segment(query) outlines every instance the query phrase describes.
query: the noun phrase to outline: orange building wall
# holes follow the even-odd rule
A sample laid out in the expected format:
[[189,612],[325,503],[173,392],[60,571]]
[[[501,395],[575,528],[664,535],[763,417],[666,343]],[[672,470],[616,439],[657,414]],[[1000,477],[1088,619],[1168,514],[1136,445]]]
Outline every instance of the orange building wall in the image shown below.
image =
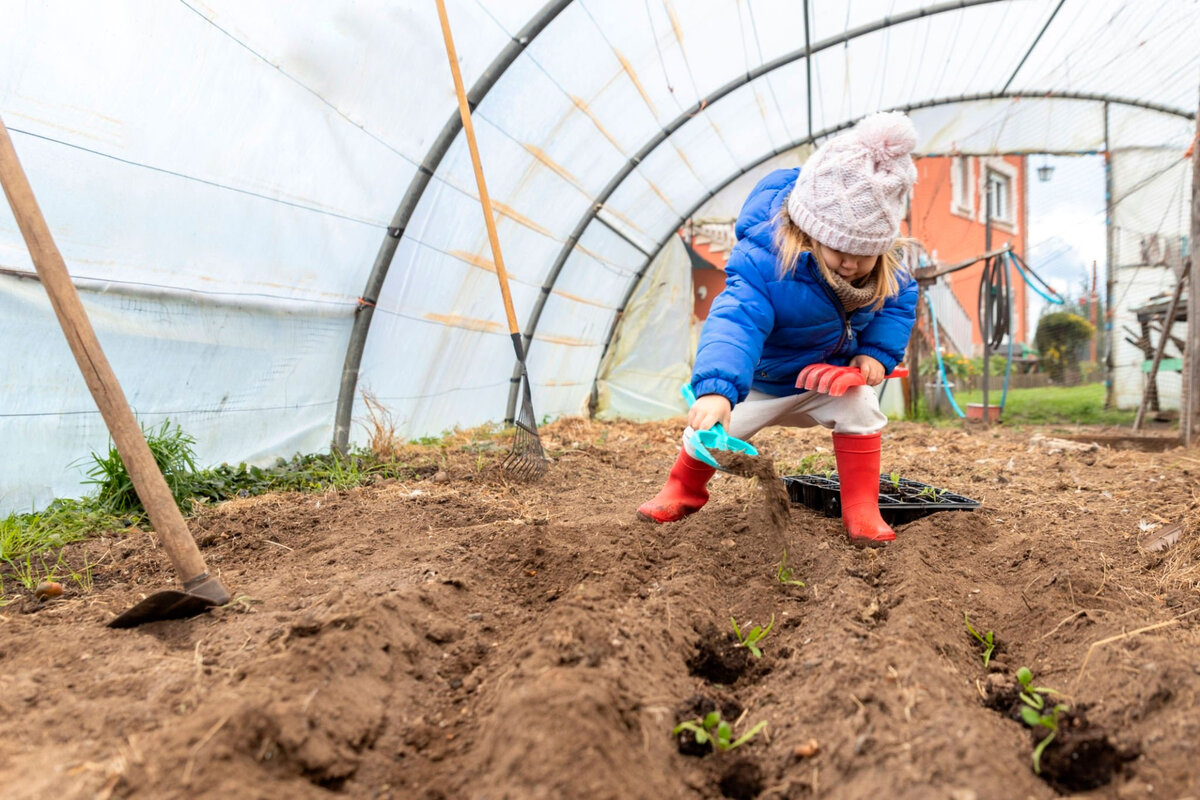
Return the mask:
[[[982,177],[982,157],[972,158],[972,175],[975,204],[974,219],[959,215],[952,210],[953,188],[951,170],[955,165],[954,157],[924,157],[916,160],[918,179],[912,197],[908,235],[918,239],[939,264],[950,264],[985,252],[985,227],[979,183]],[[1012,195],[1017,224],[1014,228],[998,222],[993,225],[992,248],[997,248],[1009,241],[1018,255],[1025,256],[1028,227],[1026,195],[1028,171],[1025,158],[1021,156],[995,157],[1017,169]],[[982,343],[978,322],[978,293],[983,267],[981,263],[948,276],[952,290],[974,322],[973,341],[981,347]],[[1025,284],[1016,270],[1011,271],[1012,278],[1014,342],[1026,342],[1028,298]]]

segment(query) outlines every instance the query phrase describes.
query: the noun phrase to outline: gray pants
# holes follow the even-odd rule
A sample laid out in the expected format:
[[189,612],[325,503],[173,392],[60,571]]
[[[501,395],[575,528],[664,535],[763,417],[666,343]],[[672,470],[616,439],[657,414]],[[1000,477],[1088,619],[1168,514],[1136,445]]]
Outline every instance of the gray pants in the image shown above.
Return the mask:
[[[887,423],[887,417],[880,411],[877,394],[872,387],[857,385],[838,397],[811,391],[792,396],[776,397],[752,389],[747,398],[733,409],[727,432],[733,437],[748,440],[763,428],[774,425],[793,427],[811,427],[819,425],[838,433],[855,434],[869,434],[879,432]],[[692,430],[689,426],[684,433],[684,445],[690,455],[694,455],[690,442]]]

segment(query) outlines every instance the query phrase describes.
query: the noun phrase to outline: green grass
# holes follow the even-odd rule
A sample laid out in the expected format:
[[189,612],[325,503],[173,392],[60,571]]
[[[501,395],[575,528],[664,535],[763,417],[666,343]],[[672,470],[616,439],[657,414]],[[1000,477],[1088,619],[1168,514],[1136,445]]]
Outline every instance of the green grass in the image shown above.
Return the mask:
[[[94,453],[85,485],[95,486],[93,494],[77,500],[57,499],[44,510],[30,513],[12,513],[0,518],[0,607],[9,600],[5,591],[18,584],[30,589],[40,581],[68,573],[86,592],[91,587],[91,565],[87,564],[78,572],[64,563],[63,546],[108,532],[145,524],[144,511],[118,453],[111,445],[104,454]],[[203,470],[196,469],[193,438],[166,421],[157,429],[144,430],[149,446],[180,509],[186,516],[195,513],[203,504],[279,491],[316,492],[343,490],[391,478],[407,480],[420,476],[421,470],[400,461],[382,458],[369,451],[356,451],[344,457],[332,454],[298,455],[289,460],[279,459],[273,466],[223,465]]]
[[[1099,425],[1132,425],[1135,412],[1104,408],[1106,388],[1102,382],[1072,387],[1048,387],[1010,390],[1003,414],[1003,421],[1010,424],[1033,424],[1037,425],[1070,424]],[[982,403],[982,389],[955,395],[956,399],[965,412],[967,403]],[[998,405],[1002,392],[1000,386],[989,392],[989,402]]]

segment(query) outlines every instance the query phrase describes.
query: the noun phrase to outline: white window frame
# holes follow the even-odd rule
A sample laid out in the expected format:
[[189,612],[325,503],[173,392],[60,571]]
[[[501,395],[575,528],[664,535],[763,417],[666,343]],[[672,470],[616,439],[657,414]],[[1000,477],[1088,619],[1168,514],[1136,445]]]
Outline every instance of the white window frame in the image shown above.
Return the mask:
[[[951,213],[955,215],[965,217],[970,219],[975,217],[975,199],[976,193],[974,189],[975,178],[976,174],[974,160],[971,156],[957,156],[952,158],[951,169]],[[964,164],[969,172],[968,185],[964,186],[962,172]]]
[[992,225],[1010,232],[1017,232],[1019,220],[1019,186],[1018,182],[1019,168],[998,157],[980,159],[979,169],[977,219],[982,224],[986,224],[988,180],[989,173],[994,173],[1007,180],[1009,207],[1003,215],[998,214],[993,210]]

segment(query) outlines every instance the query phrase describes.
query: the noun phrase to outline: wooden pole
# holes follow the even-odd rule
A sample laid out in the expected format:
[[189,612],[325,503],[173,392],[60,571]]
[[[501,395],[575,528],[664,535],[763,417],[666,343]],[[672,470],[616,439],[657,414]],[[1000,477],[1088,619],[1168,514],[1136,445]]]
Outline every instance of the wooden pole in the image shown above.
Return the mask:
[[[207,581],[215,583],[207,574],[206,566],[143,435],[118,381],[100,346],[81,301],[19,161],[4,123],[0,119],[0,181],[42,283],[86,383],[96,403],[152,524],[182,583],[189,589]],[[220,591],[213,595],[218,602],[227,602],[229,596],[216,584]]]
[[[1181,431],[1184,443],[1189,446],[1195,444],[1200,437],[1200,293],[1197,289],[1198,280],[1190,279],[1188,295],[1187,341],[1184,354],[1185,362]],[[1200,113],[1197,113],[1197,133],[1192,143],[1192,202],[1189,244],[1192,269],[1192,276],[1196,275],[1200,261]]]
[[1156,378],[1166,345],[1170,338],[1170,330],[1175,320],[1183,288],[1191,269],[1191,263],[1189,260],[1179,278],[1171,299],[1164,323],[1164,329],[1154,353],[1152,365],[1148,376],[1148,380],[1133,425],[1133,430],[1138,431],[1141,427],[1151,396],[1157,393],[1151,389],[1156,386]]

